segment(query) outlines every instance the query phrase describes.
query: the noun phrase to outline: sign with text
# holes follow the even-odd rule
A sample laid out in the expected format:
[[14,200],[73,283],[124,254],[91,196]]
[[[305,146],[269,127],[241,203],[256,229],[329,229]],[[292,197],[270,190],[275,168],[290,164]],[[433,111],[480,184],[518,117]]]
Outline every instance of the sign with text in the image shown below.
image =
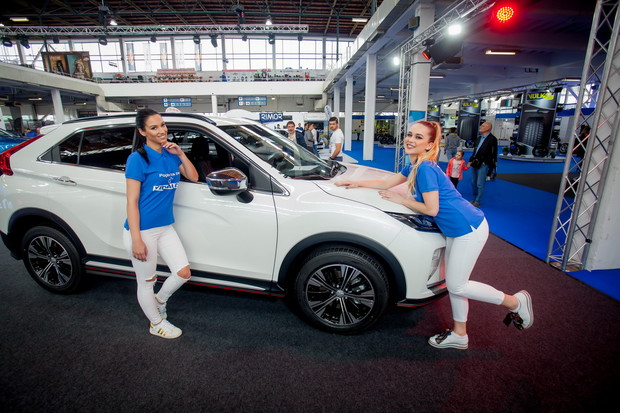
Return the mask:
[[165,108],[172,107],[192,107],[192,98],[190,97],[181,97],[177,98],[163,98],[163,105]]
[[260,112],[259,117],[261,123],[276,122],[281,122],[284,120],[283,113],[281,112],[266,113]]
[[239,96],[238,98],[238,102],[239,106],[266,106],[267,104],[267,97],[265,96]]

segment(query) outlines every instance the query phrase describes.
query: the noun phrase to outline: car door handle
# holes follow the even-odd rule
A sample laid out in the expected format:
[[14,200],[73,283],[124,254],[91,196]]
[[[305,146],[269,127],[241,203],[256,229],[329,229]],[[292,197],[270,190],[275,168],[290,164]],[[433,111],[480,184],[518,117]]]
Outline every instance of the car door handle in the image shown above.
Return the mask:
[[55,177],[52,179],[56,181],[59,183],[64,185],[75,186],[77,185],[77,183],[66,176],[63,176],[59,177]]

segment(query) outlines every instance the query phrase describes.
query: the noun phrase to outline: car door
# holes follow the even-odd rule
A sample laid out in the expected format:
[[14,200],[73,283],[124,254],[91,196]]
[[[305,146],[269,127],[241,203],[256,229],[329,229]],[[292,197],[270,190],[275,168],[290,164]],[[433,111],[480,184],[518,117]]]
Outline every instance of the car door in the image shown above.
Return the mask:
[[272,279],[276,246],[277,229],[275,205],[270,187],[257,181],[268,182],[269,178],[218,136],[203,129],[189,128],[168,123],[169,133],[178,140],[180,136],[185,136],[181,143],[188,156],[193,163],[208,162],[205,173],[232,166],[242,169],[249,177],[249,184],[252,200],[246,203],[234,195],[214,195],[204,181],[196,183],[183,182],[179,184],[175,198],[175,227],[185,247],[192,269],[192,277],[201,281],[232,287],[259,289],[267,289]]
[[125,183],[124,171],[126,160],[132,149],[135,127],[129,126],[109,126],[79,130],[52,148],[42,156],[42,162],[49,161],[44,169],[49,183],[48,190],[49,210],[66,222],[77,235],[89,255],[102,257],[127,258],[122,241],[122,228],[126,216]]

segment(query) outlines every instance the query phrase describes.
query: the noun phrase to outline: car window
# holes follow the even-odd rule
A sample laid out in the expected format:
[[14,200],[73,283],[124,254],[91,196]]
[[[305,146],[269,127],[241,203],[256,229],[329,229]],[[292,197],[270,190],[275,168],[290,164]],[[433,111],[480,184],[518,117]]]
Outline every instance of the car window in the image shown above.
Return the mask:
[[343,171],[345,167],[335,163],[329,163],[320,159],[310,152],[289,139],[270,129],[260,125],[249,124],[245,125],[223,125],[218,127],[228,134],[255,154],[261,159],[277,169],[283,176],[301,179],[330,179],[336,174]]
[[135,130],[132,126],[123,128],[107,128],[83,131],[76,134],[59,144],[56,148],[51,151],[52,156],[52,160],[64,163],[76,164],[86,166],[119,170],[124,170],[127,158],[130,154],[132,150],[132,146]]

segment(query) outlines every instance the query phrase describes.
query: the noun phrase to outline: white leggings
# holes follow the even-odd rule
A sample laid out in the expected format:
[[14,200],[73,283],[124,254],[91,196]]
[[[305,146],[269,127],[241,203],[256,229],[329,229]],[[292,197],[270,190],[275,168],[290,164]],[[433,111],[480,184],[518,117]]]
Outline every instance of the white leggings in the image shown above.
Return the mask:
[[[124,245],[131,259],[136,276],[138,301],[144,313],[154,326],[162,321],[157,305],[157,301],[165,303],[175,291],[179,289],[188,279],[179,276],[178,272],[189,265],[184,248],[173,226],[169,225],[140,231],[141,237],[147,248],[147,261],[141,261],[133,257],[131,233],[127,230],[123,230],[123,239]],[[156,281],[156,270],[158,253],[167,264],[172,274],[166,280],[157,294],[157,300],[154,294],[154,285]]]
[[499,305],[504,301],[504,293],[486,284],[468,280],[488,237],[489,227],[485,218],[476,230],[472,228],[472,232],[462,236],[454,238],[448,237],[446,249],[446,282],[450,299],[454,321],[466,323],[469,309],[468,299],[491,303]]

